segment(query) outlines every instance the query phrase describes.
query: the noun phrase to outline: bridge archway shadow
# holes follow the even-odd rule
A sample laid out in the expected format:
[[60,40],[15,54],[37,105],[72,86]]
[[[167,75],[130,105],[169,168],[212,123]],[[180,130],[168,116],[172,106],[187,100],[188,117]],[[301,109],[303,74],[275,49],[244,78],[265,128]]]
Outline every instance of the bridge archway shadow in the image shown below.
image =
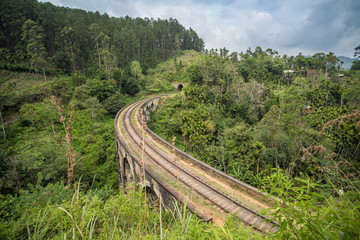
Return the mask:
[[160,206],[160,200],[159,198],[152,188],[148,186],[145,186],[143,190],[144,190],[145,193],[146,191],[146,195],[149,203],[152,207],[156,207]]
[[132,182],[134,181],[134,177],[131,169],[130,164],[127,158],[125,157],[123,161],[124,170],[125,182]]

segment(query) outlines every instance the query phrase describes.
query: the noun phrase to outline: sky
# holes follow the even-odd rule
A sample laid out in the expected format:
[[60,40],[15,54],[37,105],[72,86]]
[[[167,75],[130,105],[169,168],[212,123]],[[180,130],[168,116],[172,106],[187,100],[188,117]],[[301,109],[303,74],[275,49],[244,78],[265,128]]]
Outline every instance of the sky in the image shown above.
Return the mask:
[[143,17],[165,19],[174,18],[187,28],[192,28],[204,40],[206,49],[226,48],[232,52],[246,51],[250,47],[253,51],[258,45],[264,50],[269,48],[276,50],[281,54],[296,55],[300,52],[304,55],[312,55],[318,52],[333,52],[338,56],[354,57],[354,48],[360,45],[360,0],[221,0],[108,0],[50,0],[51,4],[90,11],[98,11],[116,17]]

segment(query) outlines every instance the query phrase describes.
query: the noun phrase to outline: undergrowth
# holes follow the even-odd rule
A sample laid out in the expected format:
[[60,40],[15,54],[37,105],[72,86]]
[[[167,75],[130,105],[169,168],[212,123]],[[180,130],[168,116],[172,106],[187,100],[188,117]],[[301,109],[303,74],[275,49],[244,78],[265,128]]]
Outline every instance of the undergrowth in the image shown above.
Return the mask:
[[[79,219],[77,213],[73,216],[70,212],[70,204],[67,198],[67,191],[63,182],[40,189],[34,189],[32,193],[23,193],[16,201],[12,198],[2,199],[1,215],[8,214],[7,222],[1,222],[1,239],[120,239],[138,239],[140,232],[142,239],[263,239],[261,235],[253,233],[250,229],[246,228],[239,222],[231,218],[222,228],[202,221],[183,207],[176,206],[174,210],[165,211],[153,206],[151,208],[145,199],[144,194],[134,186],[128,188],[127,195],[114,190],[105,188],[101,189],[91,189],[86,192],[79,191],[78,201],[81,214]],[[25,206],[21,203],[29,199],[37,199],[31,204]],[[75,193],[71,200],[73,205],[77,204]],[[83,223],[83,237],[80,230],[80,223]],[[144,217],[146,215],[146,223]]]
[[[88,183],[81,183],[81,176],[77,176],[75,166],[79,162],[72,146],[73,142],[72,129],[71,125],[73,121],[72,116],[67,119],[55,97],[52,97],[53,102],[57,107],[64,130],[67,149],[67,164],[67,183],[60,181],[54,184],[48,184],[42,187],[40,184],[30,185],[28,190],[20,190],[19,195],[12,196],[8,194],[6,197],[0,196],[0,239],[140,239],[262,239],[261,235],[254,233],[251,229],[243,227],[241,223],[232,218],[222,227],[216,226],[211,223],[206,223],[187,210],[185,206],[181,207],[174,203],[174,209],[165,211],[161,207],[150,205],[146,196],[146,192],[141,190],[138,185],[127,186],[127,194],[112,189],[106,186],[99,188],[88,187]],[[40,172],[37,179],[42,179]]]
[[[273,239],[360,239],[360,201],[360,191],[355,187],[346,191],[340,189],[332,183],[328,177],[326,183],[317,183],[313,181],[308,177],[291,179],[283,170],[278,169],[274,169],[274,173],[263,179],[268,192],[270,193],[275,204],[265,212],[274,218],[279,224],[280,230],[271,236]],[[321,194],[323,188],[329,191],[329,187],[333,189],[334,194]]]

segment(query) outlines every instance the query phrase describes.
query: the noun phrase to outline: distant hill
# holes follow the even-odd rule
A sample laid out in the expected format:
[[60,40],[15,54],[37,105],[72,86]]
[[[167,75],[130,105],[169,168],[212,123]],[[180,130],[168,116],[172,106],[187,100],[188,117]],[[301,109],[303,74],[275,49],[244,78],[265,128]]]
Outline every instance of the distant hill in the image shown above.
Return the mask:
[[350,69],[353,62],[354,61],[358,59],[356,58],[351,58],[344,56],[340,56],[337,58],[341,59],[339,60],[344,62],[342,66],[345,70],[346,70]]
[[[342,68],[346,69],[344,70],[349,70],[351,68],[353,61],[357,60],[357,58],[351,58],[344,56],[336,56],[341,60],[339,61],[343,61],[344,62],[342,66]],[[310,55],[304,55],[304,57],[313,57]]]

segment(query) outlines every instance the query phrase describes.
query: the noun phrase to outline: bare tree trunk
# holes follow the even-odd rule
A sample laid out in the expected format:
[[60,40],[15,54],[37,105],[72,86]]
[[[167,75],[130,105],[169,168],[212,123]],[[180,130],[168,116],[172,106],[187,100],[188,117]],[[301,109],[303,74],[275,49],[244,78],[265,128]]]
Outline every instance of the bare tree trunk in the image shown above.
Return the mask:
[[343,94],[341,94],[341,107],[343,104]]
[[2,126],[2,128],[5,141],[6,139],[6,134],[4,126],[3,118],[2,117],[2,112],[1,114],[3,106],[0,110],[0,118]]
[[53,121],[51,119],[51,123],[52,131],[55,137],[55,131]]
[[85,63],[84,56],[82,53],[81,58],[81,63],[83,70],[84,68],[87,73],[87,65]]
[[162,49],[163,57],[163,61],[165,61],[165,51],[164,44],[165,46],[164,40],[162,37]]
[[144,45],[143,41],[145,40],[141,39],[140,38],[141,52],[141,60],[143,64],[145,63],[144,54],[144,50],[143,43]]
[[98,61],[100,68],[101,66],[101,59],[99,47],[99,43],[97,42],[96,44],[98,56]]
[[28,222],[26,220],[26,227],[28,235],[28,239],[31,240],[31,234]]
[[72,46],[70,46],[71,58],[73,72],[75,73],[75,61],[74,54]]
[[45,68],[43,66],[42,70],[43,68],[43,73],[45,81],[47,81],[46,72],[45,73]]
[[227,168],[226,163],[224,157],[224,153],[222,153],[221,158],[221,159],[223,166],[224,172],[227,173]]

